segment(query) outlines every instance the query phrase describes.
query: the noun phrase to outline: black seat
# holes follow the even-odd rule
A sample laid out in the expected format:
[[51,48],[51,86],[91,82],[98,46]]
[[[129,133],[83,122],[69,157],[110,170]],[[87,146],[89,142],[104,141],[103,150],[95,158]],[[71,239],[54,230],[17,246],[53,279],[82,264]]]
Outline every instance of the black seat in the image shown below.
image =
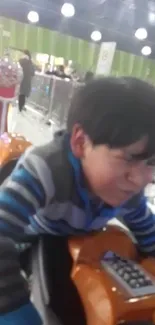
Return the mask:
[[3,184],[3,183],[11,173],[15,167],[17,163],[18,159],[17,157],[16,159],[12,159],[3,166],[0,169],[0,185]]
[[32,289],[34,300],[36,302],[36,306],[41,312],[45,324],[60,325],[58,324],[68,325],[72,324],[77,325],[86,325],[85,315],[79,295],[70,277],[73,262],[68,250],[68,243],[67,238],[45,235],[38,239],[38,241],[33,245],[32,254],[32,268],[33,272]]

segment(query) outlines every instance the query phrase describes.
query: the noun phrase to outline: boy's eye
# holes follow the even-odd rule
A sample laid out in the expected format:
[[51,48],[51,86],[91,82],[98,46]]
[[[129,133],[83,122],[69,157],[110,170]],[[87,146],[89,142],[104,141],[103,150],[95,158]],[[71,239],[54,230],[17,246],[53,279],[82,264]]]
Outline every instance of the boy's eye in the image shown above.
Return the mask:
[[133,162],[135,160],[133,156],[132,155],[128,155],[125,157],[125,161],[128,162]]
[[155,166],[155,157],[154,157],[147,159],[146,164],[149,166]]

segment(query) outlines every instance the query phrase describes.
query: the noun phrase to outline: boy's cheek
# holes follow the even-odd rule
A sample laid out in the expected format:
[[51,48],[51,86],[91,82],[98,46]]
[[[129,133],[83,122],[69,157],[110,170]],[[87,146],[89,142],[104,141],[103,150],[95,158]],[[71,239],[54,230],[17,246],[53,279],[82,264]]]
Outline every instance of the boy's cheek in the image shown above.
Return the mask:
[[109,170],[104,170],[104,173],[102,170],[102,173],[97,170],[95,171],[97,172],[90,173],[89,176],[88,181],[94,193],[94,194],[98,195],[98,193],[106,192],[107,193],[111,191],[112,190],[117,190],[117,187],[119,183],[119,176],[116,174],[111,174],[113,173]]
[[118,187],[119,189],[119,184],[123,184],[127,182],[125,175],[126,175],[126,171],[124,167],[118,163],[116,163],[114,159],[109,158],[109,154],[107,151],[107,154],[101,156],[100,153],[96,155],[96,153],[94,154],[89,155],[88,159],[84,159],[82,162],[83,171],[90,188],[93,192],[94,194],[98,195],[98,193],[105,192],[110,192],[111,190],[116,191]]

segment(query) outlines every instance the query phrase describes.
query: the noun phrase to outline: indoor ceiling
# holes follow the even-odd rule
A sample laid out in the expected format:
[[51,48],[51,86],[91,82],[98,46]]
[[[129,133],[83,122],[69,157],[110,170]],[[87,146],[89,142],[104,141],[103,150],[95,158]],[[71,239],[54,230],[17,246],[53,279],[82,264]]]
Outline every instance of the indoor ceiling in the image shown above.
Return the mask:
[[[65,1],[61,0],[6,0],[4,1],[0,1],[0,15],[3,16],[19,20],[23,22],[27,22],[27,15],[29,11],[33,10],[38,12],[40,17],[39,25],[47,28],[65,33],[90,41],[90,35],[93,30],[100,30],[102,34],[102,41],[116,41],[118,49],[140,55],[142,46],[149,45],[152,49],[151,58],[155,58],[155,0],[74,0],[66,1],[72,3],[75,7],[75,16],[71,18],[64,18],[61,14],[61,7]],[[142,27],[147,28],[148,36],[146,40],[142,41],[137,40],[134,35],[136,29]]]

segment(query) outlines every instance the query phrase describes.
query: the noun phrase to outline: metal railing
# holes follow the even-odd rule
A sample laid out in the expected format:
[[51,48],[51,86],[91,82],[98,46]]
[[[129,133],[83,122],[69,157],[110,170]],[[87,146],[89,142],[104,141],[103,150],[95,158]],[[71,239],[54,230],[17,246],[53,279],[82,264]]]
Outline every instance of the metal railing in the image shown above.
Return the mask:
[[33,79],[32,86],[32,90],[30,96],[28,100],[28,105],[41,114],[45,122],[50,121],[54,124],[61,128],[65,126],[69,108],[71,99],[75,91],[81,84],[66,80],[65,80],[51,76],[36,73],[35,77]]

